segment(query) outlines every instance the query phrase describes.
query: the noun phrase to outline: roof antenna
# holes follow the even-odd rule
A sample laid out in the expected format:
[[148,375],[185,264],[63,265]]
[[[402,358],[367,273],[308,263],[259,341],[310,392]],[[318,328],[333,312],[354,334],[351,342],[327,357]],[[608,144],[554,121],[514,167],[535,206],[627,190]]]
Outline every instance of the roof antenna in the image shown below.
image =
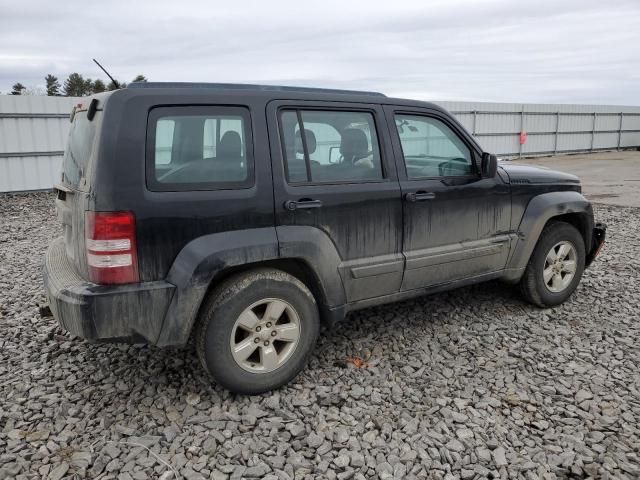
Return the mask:
[[113,83],[116,88],[119,89],[121,88],[119,82],[111,76],[103,66],[94,58],[93,60],[98,66],[110,79]]

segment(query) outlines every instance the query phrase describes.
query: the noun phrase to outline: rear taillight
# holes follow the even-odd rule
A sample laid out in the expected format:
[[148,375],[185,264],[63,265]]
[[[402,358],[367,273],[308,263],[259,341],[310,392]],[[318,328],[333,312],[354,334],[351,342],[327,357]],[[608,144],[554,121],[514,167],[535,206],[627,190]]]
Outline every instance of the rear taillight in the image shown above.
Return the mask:
[[135,216],[130,212],[85,212],[85,233],[87,260],[90,281],[100,284],[121,284],[139,282],[135,235]]

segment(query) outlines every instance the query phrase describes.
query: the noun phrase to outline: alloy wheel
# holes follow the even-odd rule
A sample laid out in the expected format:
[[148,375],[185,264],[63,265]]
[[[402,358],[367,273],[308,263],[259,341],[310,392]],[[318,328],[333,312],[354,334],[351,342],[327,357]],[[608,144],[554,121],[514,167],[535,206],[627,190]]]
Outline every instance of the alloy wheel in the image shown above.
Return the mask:
[[232,355],[237,364],[245,370],[254,373],[267,373],[275,370],[284,364],[291,356],[299,342],[300,336],[300,317],[294,308],[288,303],[280,299],[272,298],[267,298],[254,303],[245,309],[239,316],[234,325],[230,341]]
[[559,293],[565,290],[571,283],[575,275],[577,267],[577,253],[573,243],[566,241],[562,241],[554,245],[548,253],[545,259],[545,263],[543,271],[543,278],[546,288],[553,293]]

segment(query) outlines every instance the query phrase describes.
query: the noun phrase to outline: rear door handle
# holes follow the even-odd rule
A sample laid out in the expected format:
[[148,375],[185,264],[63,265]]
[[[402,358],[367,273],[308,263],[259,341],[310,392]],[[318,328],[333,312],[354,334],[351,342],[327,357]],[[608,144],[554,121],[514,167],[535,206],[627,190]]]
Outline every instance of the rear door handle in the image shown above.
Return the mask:
[[405,196],[405,201],[413,203],[418,202],[435,199],[435,193],[431,192],[416,192],[414,193],[407,193]]
[[309,209],[318,208],[322,207],[322,200],[302,199],[297,201],[289,200],[284,203],[284,208],[290,211],[293,211],[301,209]]

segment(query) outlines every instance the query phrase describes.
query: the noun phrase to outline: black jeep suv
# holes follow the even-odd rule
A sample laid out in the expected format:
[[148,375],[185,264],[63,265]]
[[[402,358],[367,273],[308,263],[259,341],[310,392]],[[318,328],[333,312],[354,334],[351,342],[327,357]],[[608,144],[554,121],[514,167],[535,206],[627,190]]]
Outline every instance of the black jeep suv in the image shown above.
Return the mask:
[[71,112],[71,129],[55,203],[65,234],[51,244],[46,257],[44,278],[51,309],[63,328],[88,340],[146,342],[159,346],[186,345],[192,333],[201,362],[217,382],[235,392],[259,393],[288,383],[303,368],[313,348],[322,321],[332,324],[353,310],[493,279],[520,283],[525,298],[537,306],[554,306],[568,299],[604,241],[605,227],[594,223],[592,210],[575,176],[544,169],[497,163],[451,115],[434,104],[390,98],[378,93],[246,85],[145,83],[83,99]]

